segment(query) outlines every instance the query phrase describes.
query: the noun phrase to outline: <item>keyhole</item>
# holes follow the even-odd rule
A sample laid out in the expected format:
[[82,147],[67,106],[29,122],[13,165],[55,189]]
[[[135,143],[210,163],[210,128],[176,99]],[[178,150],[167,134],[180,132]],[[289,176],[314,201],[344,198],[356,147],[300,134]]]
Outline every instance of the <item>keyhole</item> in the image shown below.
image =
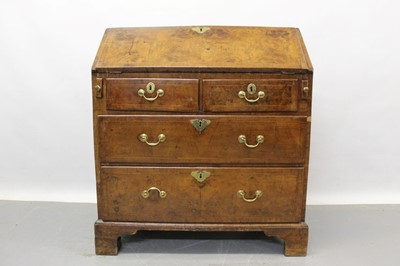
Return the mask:
[[202,121],[200,119],[199,124],[200,129],[202,126]]
[[155,89],[155,84],[151,82],[149,82],[146,87],[148,93],[153,93]]
[[249,85],[248,83],[247,90],[249,94],[253,94],[255,93],[257,89],[256,90],[256,85],[254,83],[250,83]]
[[199,177],[199,179],[202,179],[202,174],[200,174]]

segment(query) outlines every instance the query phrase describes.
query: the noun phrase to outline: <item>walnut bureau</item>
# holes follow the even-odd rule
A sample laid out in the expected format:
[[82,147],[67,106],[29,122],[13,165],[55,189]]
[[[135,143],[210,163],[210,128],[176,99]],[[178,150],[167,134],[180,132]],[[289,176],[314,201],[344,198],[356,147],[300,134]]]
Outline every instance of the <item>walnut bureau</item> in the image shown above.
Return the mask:
[[303,256],[307,254],[308,227],[305,221],[305,209],[309,154],[313,69],[299,30],[294,28],[200,26],[196,27],[125,28],[107,29],[100,45],[92,70],[95,162],[97,187],[98,219],[95,223],[96,254],[116,255],[121,244],[120,237],[141,230],[204,231],[262,231],[265,235],[281,238],[285,243],[284,253],[288,256]]

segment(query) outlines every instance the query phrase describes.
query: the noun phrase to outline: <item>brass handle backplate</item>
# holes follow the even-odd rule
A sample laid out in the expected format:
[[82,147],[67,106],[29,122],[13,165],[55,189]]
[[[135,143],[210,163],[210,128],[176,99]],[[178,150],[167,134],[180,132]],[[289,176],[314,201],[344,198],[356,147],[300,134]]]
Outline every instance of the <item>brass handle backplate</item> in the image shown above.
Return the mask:
[[[242,90],[238,92],[238,97],[242,99],[245,99],[247,102],[252,103],[256,102],[260,99],[265,97],[265,93],[263,91],[259,91],[258,93],[258,97],[254,99],[251,99],[247,98],[246,93],[246,92]],[[255,84],[253,83],[249,83],[247,87],[247,91],[249,94],[253,94],[255,93],[257,89]]]
[[[138,90],[138,94],[141,98],[142,97],[148,101],[153,102],[151,101],[155,101],[158,97],[162,97],[164,95],[164,91],[162,89],[158,89],[156,92],[156,97],[150,98],[145,96],[145,91],[144,89],[140,89]],[[155,91],[155,87],[156,87],[154,83],[153,82],[149,82],[146,86],[146,92],[149,93],[153,93]]]
[[154,187],[150,187],[149,189],[142,191],[141,195],[142,195],[143,198],[148,198],[150,194],[150,191],[158,191],[158,194],[160,198],[165,198],[167,194],[165,191],[158,189],[160,188]]
[[262,191],[260,190],[256,190],[255,193],[255,197],[250,199],[245,198],[245,194],[244,190],[240,190],[237,192],[237,196],[242,199],[246,202],[249,202],[250,203],[255,201],[262,196]]
[[257,144],[249,144],[248,145],[247,140],[245,135],[240,135],[238,138],[238,142],[241,143],[242,143],[246,145],[246,147],[251,148],[255,148],[260,144],[264,142],[264,136],[262,135],[258,135],[256,138],[256,140]]
[[161,143],[165,141],[166,140],[166,136],[163,134],[159,134],[158,137],[158,141],[154,143],[149,143],[148,140],[148,135],[144,133],[143,133],[139,135],[138,138],[141,142],[145,143],[150,146],[156,146]]

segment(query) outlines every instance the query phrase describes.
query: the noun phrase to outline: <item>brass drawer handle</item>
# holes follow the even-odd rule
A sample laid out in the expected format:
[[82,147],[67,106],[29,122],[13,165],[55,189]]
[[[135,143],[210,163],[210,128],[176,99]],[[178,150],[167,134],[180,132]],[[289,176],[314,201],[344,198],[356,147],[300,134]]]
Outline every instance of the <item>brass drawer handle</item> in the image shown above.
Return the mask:
[[160,198],[165,198],[167,194],[165,191],[158,189],[160,188],[154,187],[150,187],[149,189],[142,191],[141,195],[142,195],[143,198],[148,198],[150,194],[150,191],[158,191],[158,194]]
[[[246,92],[242,90],[238,92],[238,97],[242,99],[245,99],[247,102],[252,103],[256,102],[260,99],[265,97],[265,93],[263,91],[259,91],[258,93],[258,97],[255,99],[251,99],[247,98],[246,93]],[[247,91],[249,94],[253,94],[255,93],[257,89],[255,84],[251,83],[247,85]]]
[[[164,91],[162,89],[158,89],[156,93],[157,93],[156,97],[150,98],[146,97],[145,95],[145,91],[144,89],[140,89],[138,90],[138,94],[141,98],[142,97],[148,101],[153,102],[151,101],[155,101],[158,97],[162,97],[164,95]],[[151,82],[149,82],[146,86],[146,91],[149,93],[153,93],[155,90],[155,84]]]
[[246,136],[245,135],[241,135],[238,137],[238,141],[239,143],[243,143],[249,148],[255,148],[260,144],[264,142],[264,136],[262,135],[258,135],[256,138],[257,144],[248,144],[246,140]]
[[150,143],[147,141],[148,137],[148,135],[144,133],[143,133],[139,135],[138,138],[141,142],[145,143],[150,146],[156,146],[161,143],[165,141],[166,140],[166,136],[163,134],[159,134],[158,137],[158,141],[154,143]]
[[243,199],[245,202],[249,202],[250,203],[255,201],[262,196],[262,192],[261,190],[257,190],[255,193],[255,197],[251,199],[249,199],[245,198],[245,192],[243,190],[239,190],[237,193],[237,195],[238,197]]

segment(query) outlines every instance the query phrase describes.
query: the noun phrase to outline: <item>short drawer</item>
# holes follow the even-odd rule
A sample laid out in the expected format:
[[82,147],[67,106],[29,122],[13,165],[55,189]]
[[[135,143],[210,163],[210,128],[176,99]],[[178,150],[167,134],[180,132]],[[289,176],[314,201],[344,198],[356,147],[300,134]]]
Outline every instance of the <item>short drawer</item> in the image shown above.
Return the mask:
[[106,80],[106,89],[107,93],[106,100],[108,110],[123,110],[164,111],[198,112],[198,79],[157,79],[135,78],[110,78]]
[[[217,116],[199,116],[191,115],[183,116],[145,115],[134,115],[118,116],[106,115],[98,117],[99,154],[101,163],[228,163],[250,163],[254,164],[277,163],[304,163],[306,138],[308,125],[306,117],[298,116],[252,116],[248,115],[236,116],[221,115]],[[203,131],[199,132],[195,127],[196,121],[203,126]],[[203,125],[209,123],[207,127]]]
[[286,111],[295,112],[298,108],[298,92],[299,84],[297,79],[257,79],[253,80],[247,79],[209,79],[203,81],[203,88],[204,110],[212,112],[234,112],[245,111],[243,112]]
[[[140,167],[102,167],[99,194],[99,218],[107,221],[177,222],[300,222],[303,208],[304,186],[304,168],[198,168]],[[208,173],[207,178],[200,182],[194,178],[193,172]]]

